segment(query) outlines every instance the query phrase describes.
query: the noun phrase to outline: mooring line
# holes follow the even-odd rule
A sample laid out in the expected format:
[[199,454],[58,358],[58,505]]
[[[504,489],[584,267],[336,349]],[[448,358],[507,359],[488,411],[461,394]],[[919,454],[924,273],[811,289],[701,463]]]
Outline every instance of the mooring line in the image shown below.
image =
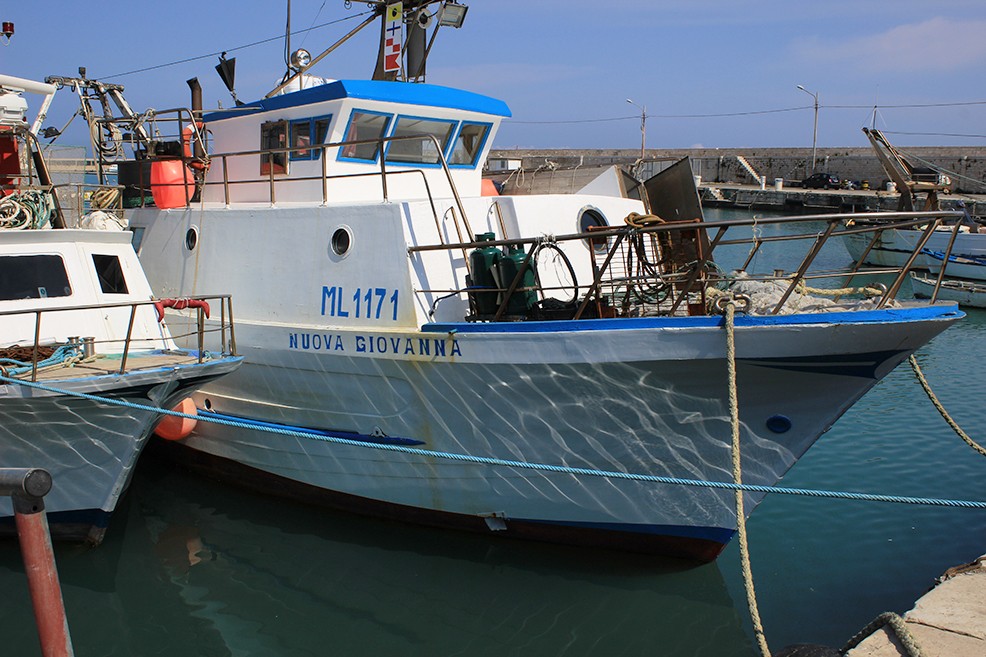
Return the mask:
[[[726,345],[731,433],[731,444],[733,475],[736,486],[742,485],[741,453],[740,444],[740,428],[736,363],[735,336],[735,300],[731,298],[725,304]],[[748,544],[746,528],[746,517],[744,507],[744,491],[735,490],[735,499],[737,530],[742,575],[748,608],[758,646],[763,657],[771,657],[762,622],[759,614]]]
[[945,420],[961,439],[980,454],[986,457],[986,448],[984,448],[971,438],[957,423],[950,415],[941,403],[927,381],[913,353],[909,358],[909,363],[913,370],[918,381],[933,404]]
[[24,381],[0,375],[0,383],[16,384],[52,393],[75,397],[121,407],[207,422],[230,427],[359,447],[385,450],[432,458],[437,458],[488,465],[588,476],[667,484],[762,493],[771,493],[822,498],[907,504],[956,508],[986,509],[986,501],[944,499],[808,489],[789,488],[752,484],[737,484],[733,482],[708,481],[643,474],[536,463],[429,450],[398,445],[374,443],[250,423],[185,413],[79,392],[63,390],[34,382]]

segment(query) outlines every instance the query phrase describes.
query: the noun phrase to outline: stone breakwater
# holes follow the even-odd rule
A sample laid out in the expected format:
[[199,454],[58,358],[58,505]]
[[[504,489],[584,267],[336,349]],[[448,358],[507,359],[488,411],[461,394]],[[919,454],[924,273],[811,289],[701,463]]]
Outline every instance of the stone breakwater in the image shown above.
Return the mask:
[[[788,187],[804,178],[812,171],[811,147],[807,148],[677,149],[648,149],[640,166],[643,178],[686,156],[692,160],[693,171],[705,182],[718,183],[755,184],[753,176],[740,161],[740,156],[772,187],[775,180],[782,179]],[[493,149],[489,158],[489,171],[522,169],[528,176],[552,171],[597,168],[611,165],[630,166],[639,161],[640,149],[552,149]],[[975,194],[986,194],[986,147],[915,147],[900,149],[917,164],[947,171],[953,180],[953,192]],[[888,176],[870,147],[817,148],[814,171],[834,174],[841,179],[857,181],[868,180],[872,188],[884,187]]]

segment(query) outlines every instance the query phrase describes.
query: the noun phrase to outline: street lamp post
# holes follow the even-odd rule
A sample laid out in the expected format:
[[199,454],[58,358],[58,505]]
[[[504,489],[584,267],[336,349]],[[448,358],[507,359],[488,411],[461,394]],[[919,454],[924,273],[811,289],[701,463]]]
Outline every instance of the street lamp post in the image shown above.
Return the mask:
[[797,89],[801,90],[813,97],[814,101],[814,115],[813,134],[812,157],[811,173],[815,174],[816,158],[817,132],[818,118],[819,98],[817,93],[810,92],[801,85],[797,85]]
[[628,98],[627,97],[626,102],[640,109],[641,111],[641,151],[640,158],[642,162],[645,156],[646,136],[646,107],[638,105]]

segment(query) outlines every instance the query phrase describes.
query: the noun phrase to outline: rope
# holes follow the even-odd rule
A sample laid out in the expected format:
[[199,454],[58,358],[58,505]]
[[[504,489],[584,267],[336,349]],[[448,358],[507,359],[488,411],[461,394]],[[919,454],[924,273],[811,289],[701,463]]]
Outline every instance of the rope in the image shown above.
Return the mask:
[[886,293],[886,289],[876,286],[851,287],[839,288],[818,288],[807,286],[806,282],[802,279],[796,288],[799,293],[804,294],[808,293],[827,296],[840,296],[854,294],[861,294],[868,297],[873,297],[882,296]]
[[209,422],[219,425],[343,445],[392,451],[429,458],[440,458],[461,462],[585,476],[590,476],[653,483],[761,493],[773,493],[820,498],[907,504],[929,506],[986,510],[986,501],[957,500],[809,489],[801,489],[729,482],[699,480],[556,465],[443,452],[382,443],[375,443],[251,423],[186,413],[78,392],[59,389],[39,383],[20,380],[0,375],[0,383],[16,384],[56,394],[70,396],[129,409],[154,412],[158,414]]
[[945,420],[961,439],[981,455],[986,456],[986,448],[984,448],[967,435],[954,420],[940,402],[928,383],[914,355],[910,355],[909,361],[918,381],[933,404]]
[[923,653],[913,636],[907,628],[904,619],[896,613],[890,612],[885,612],[872,621],[853,637],[849,641],[839,652],[844,655],[859,645],[867,638],[885,625],[890,627],[896,634],[898,640],[905,650],[908,657],[922,657]]
[[41,229],[49,224],[55,206],[51,195],[45,192],[33,190],[25,190],[10,195],[0,200],[0,229]]
[[[727,345],[727,359],[729,394],[729,405],[732,434],[732,461],[734,482],[738,486],[742,484],[740,441],[740,426],[737,387],[735,345],[735,302],[729,301],[725,308],[725,322]],[[746,528],[746,515],[744,509],[744,491],[735,490],[735,499],[738,539],[742,572],[747,601],[756,640],[763,657],[771,657],[758,608],[750,560]]]

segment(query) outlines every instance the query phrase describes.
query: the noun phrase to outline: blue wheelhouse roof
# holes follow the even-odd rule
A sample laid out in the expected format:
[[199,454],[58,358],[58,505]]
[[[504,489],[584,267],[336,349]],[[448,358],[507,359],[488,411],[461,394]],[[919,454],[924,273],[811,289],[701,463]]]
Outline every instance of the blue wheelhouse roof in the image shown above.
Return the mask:
[[251,110],[263,112],[346,98],[472,111],[509,118],[511,113],[506,103],[494,98],[454,88],[418,83],[365,80],[339,80],[325,84],[245,104],[233,109],[214,112],[204,115],[204,121],[210,122],[252,114]]

